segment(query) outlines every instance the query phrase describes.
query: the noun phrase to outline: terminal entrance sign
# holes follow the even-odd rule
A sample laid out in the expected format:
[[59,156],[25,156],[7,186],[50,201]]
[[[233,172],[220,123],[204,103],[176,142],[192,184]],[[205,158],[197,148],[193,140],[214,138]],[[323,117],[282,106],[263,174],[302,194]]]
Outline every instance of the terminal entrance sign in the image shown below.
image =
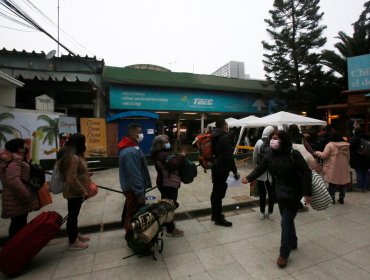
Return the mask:
[[157,88],[152,88],[128,86],[112,86],[110,89],[110,109],[138,110],[149,110],[156,111],[160,110],[173,111],[213,112],[232,112],[255,113],[261,113],[265,107],[259,99],[241,94],[231,93],[194,90]]

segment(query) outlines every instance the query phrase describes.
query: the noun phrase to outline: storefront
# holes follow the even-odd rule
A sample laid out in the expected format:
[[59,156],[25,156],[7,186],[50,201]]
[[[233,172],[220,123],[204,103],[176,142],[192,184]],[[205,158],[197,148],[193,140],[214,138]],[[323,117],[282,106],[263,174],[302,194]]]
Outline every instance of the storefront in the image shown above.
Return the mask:
[[[166,133],[174,138],[183,146],[190,143],[198,133],[205,131],[207,124],[221,117],[226,118],[233,117],[238,119],[250,115],[262,116],[267,114],[269,100],[273,97],[275,90],[273,86],[265,81],[232,79],[213,76],[187,73],[179,73],[131,68],[105,67],[103,74],[103,84],[108,93],[109,105],[107,120],[118,113],[132,111],[143,111],[155,113],[159,116],[155,123],[155,133]],[[136,118],[130,118],[133,122]]]

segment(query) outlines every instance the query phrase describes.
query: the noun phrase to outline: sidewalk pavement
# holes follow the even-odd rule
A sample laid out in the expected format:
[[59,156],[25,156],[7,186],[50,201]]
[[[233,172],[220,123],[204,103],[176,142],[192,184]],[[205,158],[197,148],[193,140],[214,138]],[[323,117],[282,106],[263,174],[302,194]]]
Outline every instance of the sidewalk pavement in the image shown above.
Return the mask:
[[[53,239],[32,261],[25,272],[17,279],[179,279],[316,279],[370,279],[370,192],[364,193],[351,192],[347,194],[344,205],[337,204],[324,211],[317,212],[311,209],[307,212],[297,214],[296,227],[299,241],[297,250],[292,252],[288,265],[285,269],[279,269],[276,264],[280,242],[280,218],[276,205],[272,220],[258,220],[258,207],[242,207],[237,210],[236,205],[255,200],[249,197],[249,185],[229,186],[224,202],[234,210],[225,213],[229,220],[233,222],[233,228],[225,228],[213,225],[208,215],[177,221],[177,226],[185,231],[185,236],[176,238],[165,238],[163,254],[157,254],[158,261],[154,261],[151,256],[139,258],[135,256],[127,259],[122,259],[132,253],[125,243],[122,230],[107,230],[106,225],[119,222],[123,204],[122,195],[100,189],[98,195],[85,203],[81,212],[79,222],[82,231],[95,224],[100,230],[90,234],[89,248],[81,251],[67,252],[67,237]],[[179,193],[180,207],[178,211],[186,213],[203,208],[209,208],[209,198],[211,190],[210,173],[204,173],[199,169],[199,175],[192,184],[182,186]],[[101,185],[119,189],[117,168],[98,172],[94,176],[96,182]],[[46,207],[42,210],[56,210],[62,215],[66,214],[66,202],[61,195],[55,195],[53,204]],[[8,228],[7,220],[1,219],[0,231],[5,235]],[[250,166],[239,166],[241,177],[249,174]],[[155,179],[155,170],[150,166],[151,177]],[[159,197],[157,189],[148,195]],[[1,272],[0,279],[7,279]],[[33,212],[30,218],[37,214]]]
[[[84,232],[101,231],[105,229],[120,228],[121,215],[124,203],[124,196],[118,193],[109,191],[100,188],[98,194],[94,197],[84,202],[79,217],[79,228]],[[202,168],[198,166],[198,175],[191,184],[182,184],[179,193],[178,201],[180,205],[177,211],[177,215],[186,218],[193,217],[189,212],[198,211],[204,209],[209,211],[210,207],[210,196],[212,188],[211,177],[211,171],[204,172]],[[256,198],[249,197],[249,185],[237,184],[229,187],[225,198],[223,204],[230,207],[239,204],[242,206],[251,202],[256,203]],[[119,181],[118,168],[95,171],[92,177],[96,184],[106,187],[121,191]],[[67,213],[67,203],[62,194],[52,195],[53,203],[43,208],[39,211],[29,213],[28,221],[42,212],[51,210],[56,211],[64,217]],[[8,235],[8,231],[10,219],[0,219],[0,240],[4,240]],[[147,200],[147,203],[151,203],[160,199],[160,195],[159,190],[155,189],[146,194],[146,196],[155,200]],[[249,165],[240,164],[238,167],[241,176],[246,176],[250,171],[252,167]],[[155,186],[156,172],[154,166],[149,166],[149,170],[152,181],[152,186]],[[65,223],[60,230],[65,232]]]

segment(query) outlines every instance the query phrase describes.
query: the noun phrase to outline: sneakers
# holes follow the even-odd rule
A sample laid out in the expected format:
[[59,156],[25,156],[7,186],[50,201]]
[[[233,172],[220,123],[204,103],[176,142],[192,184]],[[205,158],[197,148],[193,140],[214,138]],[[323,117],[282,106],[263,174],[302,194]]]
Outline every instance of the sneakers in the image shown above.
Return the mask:
[[180,237],[184,235],[184,231],[177,228],[176,228],[172,231],[174,232],[168,233],[165,235],[168,237]]
[[81,240],[77,239],[76,240],[73,244],[69,244],[68,251],[82,250],[88,248],[88,244],[80,241]]
[[259,215],[259,219],[262,220],[266,219],[265,218],[265,213],[262,213],[262,211]]
[[279,268],[284,268],[287,264],[288,262],[289,261],[281,256],[279,256],[277,262],[277,264]]
[[82,242],[86,242],[90,241],[90,238],[87,236],[82,236],[80,233],[77,238],[78,240]]
[[227,221],[225,218],[221,218],[223,219],[215,220],[215,225],[227,227],[232,227],[232,222]]
[[272,213],[268,213],[266,216],[268,220],[273,220],[273,218]]

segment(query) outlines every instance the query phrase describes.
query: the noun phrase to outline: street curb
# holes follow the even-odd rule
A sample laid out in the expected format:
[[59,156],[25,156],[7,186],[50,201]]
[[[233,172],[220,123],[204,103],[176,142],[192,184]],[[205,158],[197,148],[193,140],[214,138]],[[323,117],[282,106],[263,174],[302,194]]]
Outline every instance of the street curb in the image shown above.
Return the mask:
[[[88,233],[105,232],[115,230],[124,229],[120,221],[91,225],[88,225],[79,227],[79,231],[84,234]],[[175,220],[180,221],[198,218],[212,215],[211,214],[211,208],[204,208],[202,209],[198,209],[186,211],[175,213]],[[228,212],[251,208],[259,206],[259,200],[252,200],[246,202],[236,203],[228,205],[223,206],[223,212]],[[67,237],[66,229],[61,229],[58,233],[55,238]],[[8,239],[7,237],[0,237],[0,246],[4,245]]]

